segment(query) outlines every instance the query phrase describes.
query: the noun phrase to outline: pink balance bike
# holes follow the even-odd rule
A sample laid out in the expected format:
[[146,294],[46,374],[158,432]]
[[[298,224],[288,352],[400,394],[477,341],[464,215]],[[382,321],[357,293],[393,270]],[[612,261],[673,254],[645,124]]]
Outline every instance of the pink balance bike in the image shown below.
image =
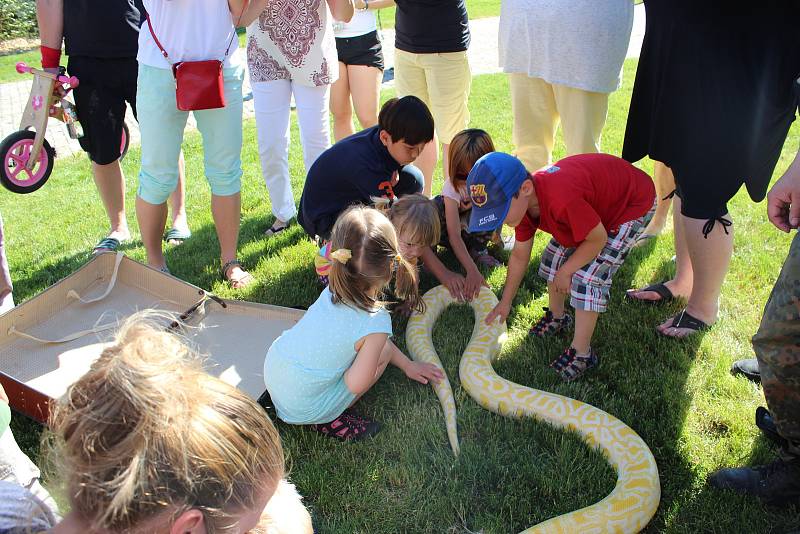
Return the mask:
[[[41,188],[51,175],[56,154],[54,149],[45,138],[46,127],[49,118],[53,117],[65,123],[71,138],[77,139],[82,135],[73,104],[65,96],[79,84],[78,78],[58,75],[30,67],[21,62],[15,66],[18,73],[31,73],[34,78],[30,96],[22,117],[19,130],[11,134],[0,142],[0,183],[7,189],[13,192],[24,194],[33,192]],[[122,137],[120,145],[120,160],[126,154],[129,143],[129,131],[127,125],[123,123]],[[55,91],[57,83],[61,90]]]

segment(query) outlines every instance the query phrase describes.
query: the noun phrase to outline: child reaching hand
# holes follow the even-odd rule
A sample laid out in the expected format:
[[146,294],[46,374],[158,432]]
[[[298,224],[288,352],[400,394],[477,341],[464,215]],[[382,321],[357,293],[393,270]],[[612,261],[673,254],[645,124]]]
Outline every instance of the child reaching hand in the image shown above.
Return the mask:
[[410,361],[388,338],[392,333],[391,319],[380,294],[394,277],[398,296],[418,307],[420,302],[415,269],[400,253],[397,235],[389,219],[373,207],[354,206],[342,213],[332,229],[330,242],[323,247],[315,261],[319,274],[329,276],[329,285],[296,325],[282,334],[269,348],[264,365],[265,383],[279,418],[290,424],[309,424],[320,433],[343,440],[358,440],[375,434],[379,429],[379,423],[350,411],[349,407],[376,383],[390,362],[401,370],[411,379],[426,384],[431,380],[439,382],[444,376],[440,368],[431,364]]
[[480,129],[466,129],[455,135],[450,143],[448,168],[450,173],[450,179],[445,181],[442,188],[442,194],[434,198],[440,219],[440,223],[445,230],[441,234],[440,245],[451,249],[467,273],[464,281],[463,294],[469,300],[475,297],[486,282],[477,265],[492,267],[500,266],[500,262],[489,254],[487,247],[495,232],[468,232],[467,228],[472,206],[466,183],[467,177],[475,162],[483,156],[495,150],[492,140],[488,133]]
[[599,314],[607,310],[613,277],[655,213],[656,197],[654,185],[649,176],[623,159],[605,154],[584,154],[567,157],[531,175],[519,160],[510,155],[494,152],[479,159],[468,176],[467,182],[473,206],[469,229],[473,231],[492,231],[504,224],[515,228],[516,241],[509,263],[506,283],[500,303],[487,315],[486,322],[506,319],[519,286],[529,266],[534,236],[537,228],[553,236],[542,255],[538,274],[547,280],[549,303],[544,316],[531,327],[530,333],[537,337],[554,335],[571,326],[573,322],[565,307],[566,296],[575,311],[575,329],[571,345],[550,364],[563,379],[570,382],[599,363],[599,357],[590,344]]

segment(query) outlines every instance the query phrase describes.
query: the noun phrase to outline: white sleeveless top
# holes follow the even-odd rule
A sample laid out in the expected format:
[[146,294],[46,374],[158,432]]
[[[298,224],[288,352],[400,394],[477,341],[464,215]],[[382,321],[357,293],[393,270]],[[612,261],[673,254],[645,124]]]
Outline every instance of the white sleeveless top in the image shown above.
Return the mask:
[[352,18],[349,23],[336,21],[333,23],[334,33],[336,38],[347,38],[361,36],[377,30],[375,11],[370,10],[364,11],[355,11]]
[[169,62],[165,59],[155,42],[148,28],[147,22],[144,22],[139,33],[139,48],[137,57],[138,63],[158,68],[171,68],[170,62],[207,60],[214,59],[222,60],[233,35],[233,43],[223,66],[228,67],[241,65],[241,59],[238,53],[238,39],[235,35],[232,19],[227,0],[143,0],[156,36],[169,55]]

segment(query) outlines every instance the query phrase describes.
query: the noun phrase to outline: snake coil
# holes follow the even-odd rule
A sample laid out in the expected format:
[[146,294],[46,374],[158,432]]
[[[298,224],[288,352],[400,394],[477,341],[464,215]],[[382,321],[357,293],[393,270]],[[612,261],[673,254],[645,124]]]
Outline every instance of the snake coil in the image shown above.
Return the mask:
[[[496,375],[491,362],[499,353],[506,334],[506,323],[486,325],[483,319],[497,305],[497,297],[487,288],[482,288],[478,297],[471,303],[475,313],[475,324],[470,341],[460,361],[459,376],[462,387],[479,405],[497,414],[513,417],[529,416],[547,422],[554,426],[578,432],[589,445],[600,449],[617,472],[617,483],[611,493],[598,503],[551,519],[527,529],[524,533],[555,532],[573,533],[602,532],[634,533],[643,529],[657,510],[661,492],[657,464],[648,446],[633,430],[618,419],[595,407],[571,398],[519,385]],[[432,343],[432,332],[435,321],[445,308],[455,301],[444,286],[437,286],[424,295],[425,313],[412,315],[407,326],[406,340],[412,359],[432,363],[444,369]],[[433,386],[443,408],[450,445],[455,455],[459,453],[455,402],[450,381],[446,378]]]

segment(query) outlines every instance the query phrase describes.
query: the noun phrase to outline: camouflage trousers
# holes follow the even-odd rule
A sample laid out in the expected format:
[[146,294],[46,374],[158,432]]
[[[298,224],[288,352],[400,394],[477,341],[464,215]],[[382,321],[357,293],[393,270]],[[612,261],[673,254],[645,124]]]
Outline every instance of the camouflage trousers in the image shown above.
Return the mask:
[[787,257],[767,303],[758,332],[753,338],[753,346],[758,360],[762,383],[768,406],[779,433],[793,444],[790,452],[800,455],[800,232],[794,237]]

